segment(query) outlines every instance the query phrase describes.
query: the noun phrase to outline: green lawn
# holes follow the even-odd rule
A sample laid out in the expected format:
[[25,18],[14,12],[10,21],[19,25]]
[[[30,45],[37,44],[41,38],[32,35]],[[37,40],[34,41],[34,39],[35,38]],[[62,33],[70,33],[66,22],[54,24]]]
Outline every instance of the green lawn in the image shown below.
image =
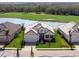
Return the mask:
[[[45,21],[49,21],[62,22],[68,22],[72,21],[79,22],[79,16],[69,16],[59,15],[55,15],[45,14],[41,14],[29,13],[0,13],[0,17],[3,18],[19,18],[32,20],[36,20]],[[51,20],[45,20],[47,19],[53,19]]]
[[[65,48],[70,48],[70,46],[61,36],[58,32],[55,32],[55,36],[56,42],[51,42],[51,43],[50,47],[49,47],[49,43],[47,41],[45,44],[41,43],[40,42],[37,46],[36,44],[36,48]],[[74,46],[73,45],[73,47],[74,47]]]
[[6,47],[9,48],[21,48],[22,47],[21,44],[23,39],[24,33],[24,31],[21,31],[17,36],[17,37],[10,42]]

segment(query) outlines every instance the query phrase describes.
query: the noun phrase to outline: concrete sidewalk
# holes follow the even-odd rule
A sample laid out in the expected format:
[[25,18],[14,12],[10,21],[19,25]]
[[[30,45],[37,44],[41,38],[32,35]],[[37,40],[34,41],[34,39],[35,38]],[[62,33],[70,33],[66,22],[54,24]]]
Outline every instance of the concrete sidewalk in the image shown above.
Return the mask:
[[35,57],[41,57],[39,56],[43,57],[47,56],[48,58],[48,56],[53,57],[66,57],[64,56],[69,57],[79,57],[79,51],[35,51],[34,54]]
[[16,57],[16,52],[17,54],[16,50],[4,50],[1,56],[2,57]]
[[[32,46],[33,47],[34,57],[47,57],[45,56],[50,57],[79,57],[79,49],[78,51],[74,50],[70,51],[72,50],[38,50],[34,47],[36,46]],[[31,46],[26,46],[20,51],[20,57],[31,57]]]
[[[76,45],[76,50],[71,50],[73,51],[69,50],[38,50],[34,47],[36,46],[32,46],[34,54],[34,57],[47,57],[45,56],[50,57],[79,57],[79,45]],[[22,57],[31,57],[31,46],[26,46],[20,50],[19,51],[19,56]],[[15,50],[1,50],[0,52],[0,56],[3,57],[16,57],[17,51]]]

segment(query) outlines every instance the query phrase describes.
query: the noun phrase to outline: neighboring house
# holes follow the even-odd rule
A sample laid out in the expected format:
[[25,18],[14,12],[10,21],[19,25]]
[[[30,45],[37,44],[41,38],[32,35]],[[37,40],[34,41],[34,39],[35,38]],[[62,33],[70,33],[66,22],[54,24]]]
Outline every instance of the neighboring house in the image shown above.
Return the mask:
[[71,37],[71,41],[72,43],[79,42],[79,24],[74,22],[72,22],[59,26],[58,30],[59,30],[63,37],[69,41],[70,39],[69,32],[70,30]]
[[27,42],[36,42],[40,40],[52,40],[54,35],[54,28],[46,24],[38,22],[39,23],[35,23],[27,27],[25,32],[25,36],[24,39],[25,37],[24,41]]
[[1,23],[0,26],[0,43],[2,44],[10,42],[16,35],[18,33],[21,31],[21,26],[18,24],[11,23],[9,22],[4,22],[6,23]]

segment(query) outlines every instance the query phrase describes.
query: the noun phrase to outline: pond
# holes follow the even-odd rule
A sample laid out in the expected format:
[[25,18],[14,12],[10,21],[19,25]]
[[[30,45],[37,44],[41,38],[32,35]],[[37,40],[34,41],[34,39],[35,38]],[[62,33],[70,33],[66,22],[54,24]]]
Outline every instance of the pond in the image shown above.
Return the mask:
[[[42,21],[34,21],[26,19],[22,19],[14,18],[0,18],[0,23],[6,22],[10,22],[18,24],[23,24],[23,22],[25,27],[33,23],[40,22],[42,22]],[[55,22],[46,22],[44,20],[43,23],[45,23],[51,26],[56,27],[65,23]]]

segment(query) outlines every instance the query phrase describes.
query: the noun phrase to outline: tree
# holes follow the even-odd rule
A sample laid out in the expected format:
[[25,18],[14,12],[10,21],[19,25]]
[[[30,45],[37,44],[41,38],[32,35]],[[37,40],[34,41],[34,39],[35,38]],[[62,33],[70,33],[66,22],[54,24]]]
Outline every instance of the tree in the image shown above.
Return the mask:
[[71,38],[72,40],[71,36],[72,38],[71,29],[69,32],[69,41],[71,48],[71,50],[73,50],[72,47],[72,43]]
[[22,24],[21,29],[24,30],[25,29],[24,24]]
[[38,14],[40,14],[41,10],[41,7],[40,6],[36,6],[36,11],[34,11]]
[[49,48],[51,45],[51,41],[49,39]]
[[[9,30],[7,28],[5,34],[6,36],[6,40],[9,40],[8,36],[9,36]],[[8,44],[9,41],[6,43]]]
[[52,7],[48,7],[45,12],[49,14],[56,14],[56,8]]
[[34,54],[32,46],[31,47],[31,57],[34,57]]
[[17,47],[17,57],[19,57],[19,49]]

